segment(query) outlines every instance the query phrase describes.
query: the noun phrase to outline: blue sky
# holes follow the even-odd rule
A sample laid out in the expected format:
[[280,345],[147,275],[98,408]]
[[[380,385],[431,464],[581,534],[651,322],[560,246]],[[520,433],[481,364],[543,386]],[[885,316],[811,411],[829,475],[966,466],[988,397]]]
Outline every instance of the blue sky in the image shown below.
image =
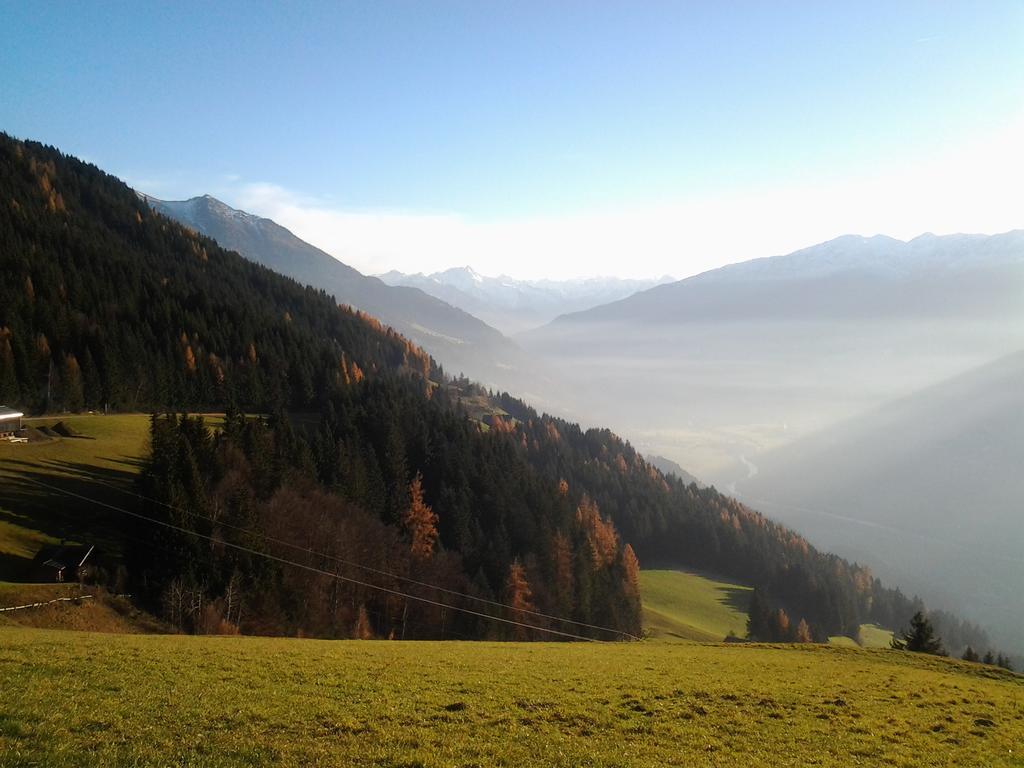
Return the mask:
[[[474,3],[389,2],[298,4],[0,3],[0,130],[58,145],[161,197],[182,198],[206,192],[273,217],[365,271],[435,269],[470,260],[480,271],[530,276],[602,273],[683,275],[717,263],[765,255],[868,226],[906,237],[917,227],[935,230],[1024,226],[982,201],[914,211],[903,219],[867,214],[858,197],[916,176],[932,180],[944,163],[969,167],[974,154],[1003,141],[1010,152],[1024,112],[1024,3],[640,3],[620,2]],[[798,207],[823,195],[852,212],[817,227],[779,210],[780,228],[757,239],[728,232],[763,224],[752,212],[777,199]],[[955,183],[991,188],[993,197],[1010,183],[1007,165],[989,151],[989,175]],[[648,230],[633,241],[626,232],[635,226]]]

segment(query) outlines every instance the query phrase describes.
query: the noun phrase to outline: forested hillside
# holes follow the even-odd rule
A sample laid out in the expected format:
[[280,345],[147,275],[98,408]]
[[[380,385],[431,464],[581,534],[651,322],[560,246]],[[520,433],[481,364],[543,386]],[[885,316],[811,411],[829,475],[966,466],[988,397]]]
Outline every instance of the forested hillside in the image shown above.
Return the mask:
[[[214,433],[196,418],[153,417],[151,453],[140,484],[141,514],[124,532],[134,543],[128,569],[140,595],[176,625],[192,630],[423,637],[540,636],[541,630],[609,637],[586,623],[636,635],[640,626],[636,563],[702,567],[756,586],[758,607],[750,632],[761,639],[798,640],[853,633],[866,620],[898,628],[918,606],[878,582],[868,569],[817,551],[805,539],[724,495],[662,474],[617,435],[542,415],[509,395],[494,396],[466,380],[448,381],[424,352],[375,321],[338,308],[331,298],[255,265],[153,212],[124,183],[51,148],[4,138],[0,142],[0,224],[4,281],[0,287],[0,398],[38,411],[95,407],[168,411],[227,408],[226,426]],[[242,410],[270,415],[245,419]]]
[[272,401],[302,409],[319,404],[331,388],[381,369],[414,371],[420,378],[431,375],[431,360],[417,348],[375,320],[342,310],[325,295],[256,265],[156,213],[121,182],[96,168],[39,145],[4,138],[0,139],[0,231],[4,279],[0,283],[0,402],[19,403],[32,410],[197,408],[233,401],[252,408]]
[[324,290],[339,302],[359,309],[381,320],[430,353],[440,364],[453,373],[463,372],[476,380],[504,388],[536,387],[539,371],[516,344],[477,317],[416,287],[390,285],[373,276],[364,275],[320,249],[306,242],[273,221],[234,209],[208,195],[184,201],[162,201],[147,196],[146,201],[157,211],[217,241],[221,245],[279,273]]
[[[380,577],[367,592],[330,576],[329,610],[316,601],[325,587],[296,567],[269,567],[265,549],[272,538],[294,540],[317,552],[374,564],[396,578],[415,573],[420,581],[511,603],[525,617],[544,610],[636,634],[641,626],[634,556],[581,488],[566,489],[510,454],[510,447],[453,407],[438,381],[444,377],[427,354],[375,320],[340,308],[325,294],[296,284],[153,212],[124,183],[54,149],[4,138],[0,144],[0,231],[4,280],[0,300],[3,401],[41,412],[105,406],[122,409],[191,410],[228,406],[277,414],[273,420],[250,422],[215,438],[193,420],[156,420],[144,491],[179,529],[180,540],[165,541],[149,521],[133,532],[131,576],[147,600],[180,626],[201,631],[238,623],[245,631],[298,632],[331,636],[395,631],[407,636],[480,636],[512,624],[483,619],[479,625],[416,609],[428,603],[405,600],[397,628]],[[285,412],[319,412],[322,425],[306,437],[293,433]],[[235,534],[259,554],[233,559],[222,544]],[[559,582],[571,595],[550,587],[557,569]]]

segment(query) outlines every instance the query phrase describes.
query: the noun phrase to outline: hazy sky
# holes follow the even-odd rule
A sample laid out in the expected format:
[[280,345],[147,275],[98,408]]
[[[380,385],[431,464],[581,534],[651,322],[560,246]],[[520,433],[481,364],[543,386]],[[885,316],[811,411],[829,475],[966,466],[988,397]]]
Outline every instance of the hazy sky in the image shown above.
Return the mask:
[[278,221],[362,271],[430,271],[467,262],[483,273],[531,277],[603,274],[684,276],[722,263],[784,252],[847,232],[911,237],[925,230],[995,232],[1024,226],[1020,187],[1024,174],[1024,6],[1023,2],[779,2],[387,2],[299,4],[33,2],[0,2],[0,130],[57,145],[123,177],[140,190],[168,199],[207,193]]

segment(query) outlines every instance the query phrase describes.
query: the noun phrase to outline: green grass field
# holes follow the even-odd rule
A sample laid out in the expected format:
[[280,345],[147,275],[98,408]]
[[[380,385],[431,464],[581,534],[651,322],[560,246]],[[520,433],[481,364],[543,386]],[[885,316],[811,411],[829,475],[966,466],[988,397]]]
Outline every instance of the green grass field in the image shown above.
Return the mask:
[[94,543],[115,554],[120,542],[107,536],[111,528],[109,516],[95,506],[47,491],[34,484],[35,480],[114,503],[125,503],[124,495],[95,481],[116,487],[128,487],[138,470],[138,464],[148,442],[148,415],[87,415],[26,420],[30,426],[51,425],[62,420],[83,435],[78,438],[62,438],[52,442],[33,444],[0,443],[0,579],[20,579],[25,577],[28,564],[40,547],[63,540]]
[[248,766],[265,764],[315,766],[756,766],[767,765],[1020,766],[1024,735],[1024,680],[989,668],[898,652],[853,650],[824,646],[785,647],[648,642],[627,644],[518,644],[309,640],[96,634],[0,628],[0,766]]
[[[752,588],[698,573],[674,570],[644,570],[640,574],[644,627],[648,638],[663,640],[687,640],[709,642],[719,642],[731,632],[742,638],[746,635],[747,609]],[[842,635],[828,638],[830,644],[848,648],[889,648],[893,633],[868,623],[860,626],[858,641]]]
[[890,648],[894,632],[884,629],[872,624],[864,624],[860,626],[859,640],[862,646],[866,648]]
[[670,570],[642,570],[640,574],[641,593],[643,598],[644,626],[649,637],[663,639],[679,639],[716,642],[724,639],[731,631],[742,637],[746,634],[747,608],[751,591],[749,587],[733,584],[693,572]]

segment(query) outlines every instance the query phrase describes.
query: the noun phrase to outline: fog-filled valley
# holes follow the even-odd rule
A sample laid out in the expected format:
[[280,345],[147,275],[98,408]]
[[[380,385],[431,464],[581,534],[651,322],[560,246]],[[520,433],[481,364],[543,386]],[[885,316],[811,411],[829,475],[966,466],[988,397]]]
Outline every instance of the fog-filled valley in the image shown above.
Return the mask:
[[1020,586],[1024,581],[1024,531],[1020,520],[1024,483],[1018,455],[1024,440],[1024,353],[1017,353],[756,457],[758,474],[735,483],[739,498],[806,533],[814,541],[873,566],[876,572],[923,596],[984,622],[1001,642],[1014,645],[1024,633]]
[[1019,464],[1024,432],[1020,419],[1024,376],[1017,351],[1024,349],[1024,232],[993,236],[923,236],[907,243],[887,238],[845,237],[786,256],[744,262],[636,294],[624,300],[560,319],[517,338],[529,352],[543,359],[571,389],[575,412],[620,430],[645,450],[669,457],[691,473],[806,533],[813,541],[855,559],[923,596],[953,605],[977,621],[991,622],[1007,642],[1021,636],[1024,607],[1016,585],[1023,583]]

